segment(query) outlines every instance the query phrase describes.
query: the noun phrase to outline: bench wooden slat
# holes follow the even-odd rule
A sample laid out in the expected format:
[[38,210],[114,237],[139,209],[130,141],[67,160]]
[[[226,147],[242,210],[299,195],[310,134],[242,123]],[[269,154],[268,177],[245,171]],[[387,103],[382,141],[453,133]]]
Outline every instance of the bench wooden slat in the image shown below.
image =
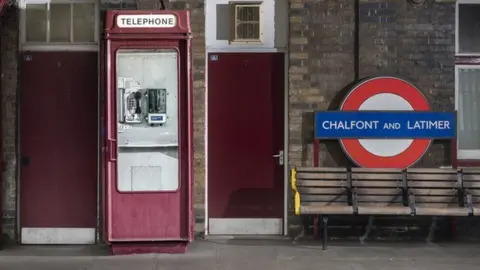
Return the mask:
[[384,187],[391,187],[393,188],[402,186],[400,181],[371,181],[357,180],[353,180],[352,182],[352,186],[355,187],[364,187],[362,188],[369,187],[375,187],[379,188]]
[[368,168],[351,168],[352,173],[358,172],[371,173],[401,173],[401,170],[399,169],[381,168],[374,168],[376,169]]
[[381,203],[388,204],[403,203],[402,196],[396,196],[388,195],[384,196],[380,195],[375,195],[373,196],[357,196],[357,200],[359,204],[366,203]]
[[415,200],[416,204],[419,203],[454,203],[454,204],[458,203],[458,198],[455,196],[415,196]]
[[330,202],[301,202],[300,206],[349,206],[344,202],[339,202],[334,201]]
[[298,191],[302,194],[338,194],[346,192],[348,190],[345,188],[332,188],[312,187],[303,187],[299,186],[298,189]]
[[296,168],[297,173],[305,173],[303,172],[310,173],[315,173],[334,172],[346,172],[347,170],[347,168],[335,167],[298,167],[300,168]]
[[457,171],[456,169],[446,168],[445,169],[441,168],[407,168],[407,173],[427,174],[445,174],[443,173],[449,174],[456,173]]
[[347,179],[347,174],[345,173],[297,173],[297,178],[298,180],[305,179],[314,179],[319,181],[321,180],[325,180],[334,179],[332,180],[340,179],[344,180]]
[[346,181],[337,180],[335,181],[326,181],[308,180],[297,180],[297,186],[299,187],[303,186],[314,187],[346,187]]
[[480,174],[480,168],[478,167],[474,168],[476,167],[460,167],[460,168],[464,174],[478,174],[476,175]]
[[457,202],[436,202],[438,203],[430,202],[432,203],[424,202],[419,202],[421,203],[416,203],[416,207],[429,208],[460,208]]
[[456,173],[454,174],[407,174],[407,179],[410,180],[414,180],[433,181],[456,181],[457,179],[457,175]]
[[319,205],[301,205],[300,208],[302,214],[306,214],[331,215],[352,215],[353,213],[353,208],[350,206],[339,206],[333,205],[329,206]]
[[352,176],[352,180],[384,180],[388,181],[395,180],[402,180],[402,175],[400,174],[368,174],[352,173],[351,176]]
[[347,203],[348,201],[347,195],[346,194],[344,195],[303,195],[301,196],[301,200],[305,202],[333,202],[331,201],[343,202]]
[[414,195],[419,196],[456,196],[457,192],[457,190],[455,189],[437,189],[431,188],[433,189],[427,188],[412,188],[411,191]]
[[372,188],[368,187],[370,188],[356,188],[355,190],[358,196],[366,195],[395,195],[402,191],[402,189],[397,187],[389,188]]
[[446,188],[451,189],[456,187],[456,183],[452,181],[436,182],[438,181],[409,181],[408,183],[408,187],[413,189],[414,188],[425,188],[434,189],[434,188],[441,189],[441,188],[448,189]]
[[476,197],[480,196],[480,189],[470,189],[466,190],[473,196],[471,197]]
[[464,181],[480,181],[480,175],[467,174],[463,174],[462,178],[463,178]]
[[479,182],[473,181],[465,181],[463,184],[464,188],[473,189],[480,189],[480,180]]
[[[480,196],[476,195],[478,196],[472,196],[472,201],[474,204],[479,206],[480,208]],[[466,202],[466,198],[464,201]]]
[[451,207],[439,206],[433,207],[435,206],[426,207],[428,206],[418,206],[416,209],[416,214],[422,216],[468,216],[468,209],[466,208]]
[[365,206],[359,206],[358,210],[358,214],[361,215],[410,215],[411,211],[410,208],[402,206],[369,206],[363,207]]

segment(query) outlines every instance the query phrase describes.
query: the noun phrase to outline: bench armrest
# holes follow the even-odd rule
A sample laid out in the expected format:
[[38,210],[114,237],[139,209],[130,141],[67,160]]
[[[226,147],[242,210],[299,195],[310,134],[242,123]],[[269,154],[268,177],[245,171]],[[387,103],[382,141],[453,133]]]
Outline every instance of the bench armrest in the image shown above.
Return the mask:
[[300,215],[300,195],[297,188],[296,177],[296,170],[294,167],[291,171],[291,185],[294,195],[294,207],[295,215]]

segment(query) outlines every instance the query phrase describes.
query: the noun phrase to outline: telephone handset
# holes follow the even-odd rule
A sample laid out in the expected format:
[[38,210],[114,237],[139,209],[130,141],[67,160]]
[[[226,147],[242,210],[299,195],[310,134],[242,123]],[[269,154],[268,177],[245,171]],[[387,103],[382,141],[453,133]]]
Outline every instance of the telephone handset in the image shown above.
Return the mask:
[[136,101],[136,103],[135,114],[140,115],[142,112],[140,105],[140,100],[142,97],[142,92],[141,94],[138,90],[136,93],[135,91],[134,97]]

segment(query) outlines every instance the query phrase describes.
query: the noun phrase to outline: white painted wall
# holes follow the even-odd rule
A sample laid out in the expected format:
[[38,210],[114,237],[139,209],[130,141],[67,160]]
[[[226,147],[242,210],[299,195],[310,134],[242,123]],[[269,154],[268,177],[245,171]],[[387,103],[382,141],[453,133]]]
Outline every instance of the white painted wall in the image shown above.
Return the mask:
[[[263,30],[263,36],[262,43],[248,44],[230,44],[228,39],[219,38],[217,31],[226,25],[229,25],[229,16],[223,12],[221,14],[217,14],[218,5],[228,5],[231,0],[207,0],[205,10],[206,19],[205,26],[205,39],[207,51],[214,51],[218,49],[222,50],[229,49],[235,50],[240,49],[250,50],[254,49],[258,50],[273,49],[284,49],[287,47],[288,27],[288,0],[263,0],[261,8],[263,12],[261,26]],[[237,0],[234,2],[245,2],[247,3],[258,2],[253,0]]]

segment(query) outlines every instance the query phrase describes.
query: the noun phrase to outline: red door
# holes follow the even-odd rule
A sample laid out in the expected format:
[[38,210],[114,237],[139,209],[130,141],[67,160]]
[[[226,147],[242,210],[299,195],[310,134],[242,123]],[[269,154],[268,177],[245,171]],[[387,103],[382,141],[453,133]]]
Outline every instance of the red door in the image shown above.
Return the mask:
[[21,73],[22,77],[21,84],[20,145],[21,149],[20,200],[20,208],[21,242],[27,244],[86,244],[95,242],[95,234],[97,210],[97,127],[98,117],[97,52],[26,52],[22,57]]
[[224,53],[220,54],[210,53],[208,63],[208,200],[209,234],[283,234],[284,197],[283,158],[277,156],[284,150],[284,54],[236,53]]

